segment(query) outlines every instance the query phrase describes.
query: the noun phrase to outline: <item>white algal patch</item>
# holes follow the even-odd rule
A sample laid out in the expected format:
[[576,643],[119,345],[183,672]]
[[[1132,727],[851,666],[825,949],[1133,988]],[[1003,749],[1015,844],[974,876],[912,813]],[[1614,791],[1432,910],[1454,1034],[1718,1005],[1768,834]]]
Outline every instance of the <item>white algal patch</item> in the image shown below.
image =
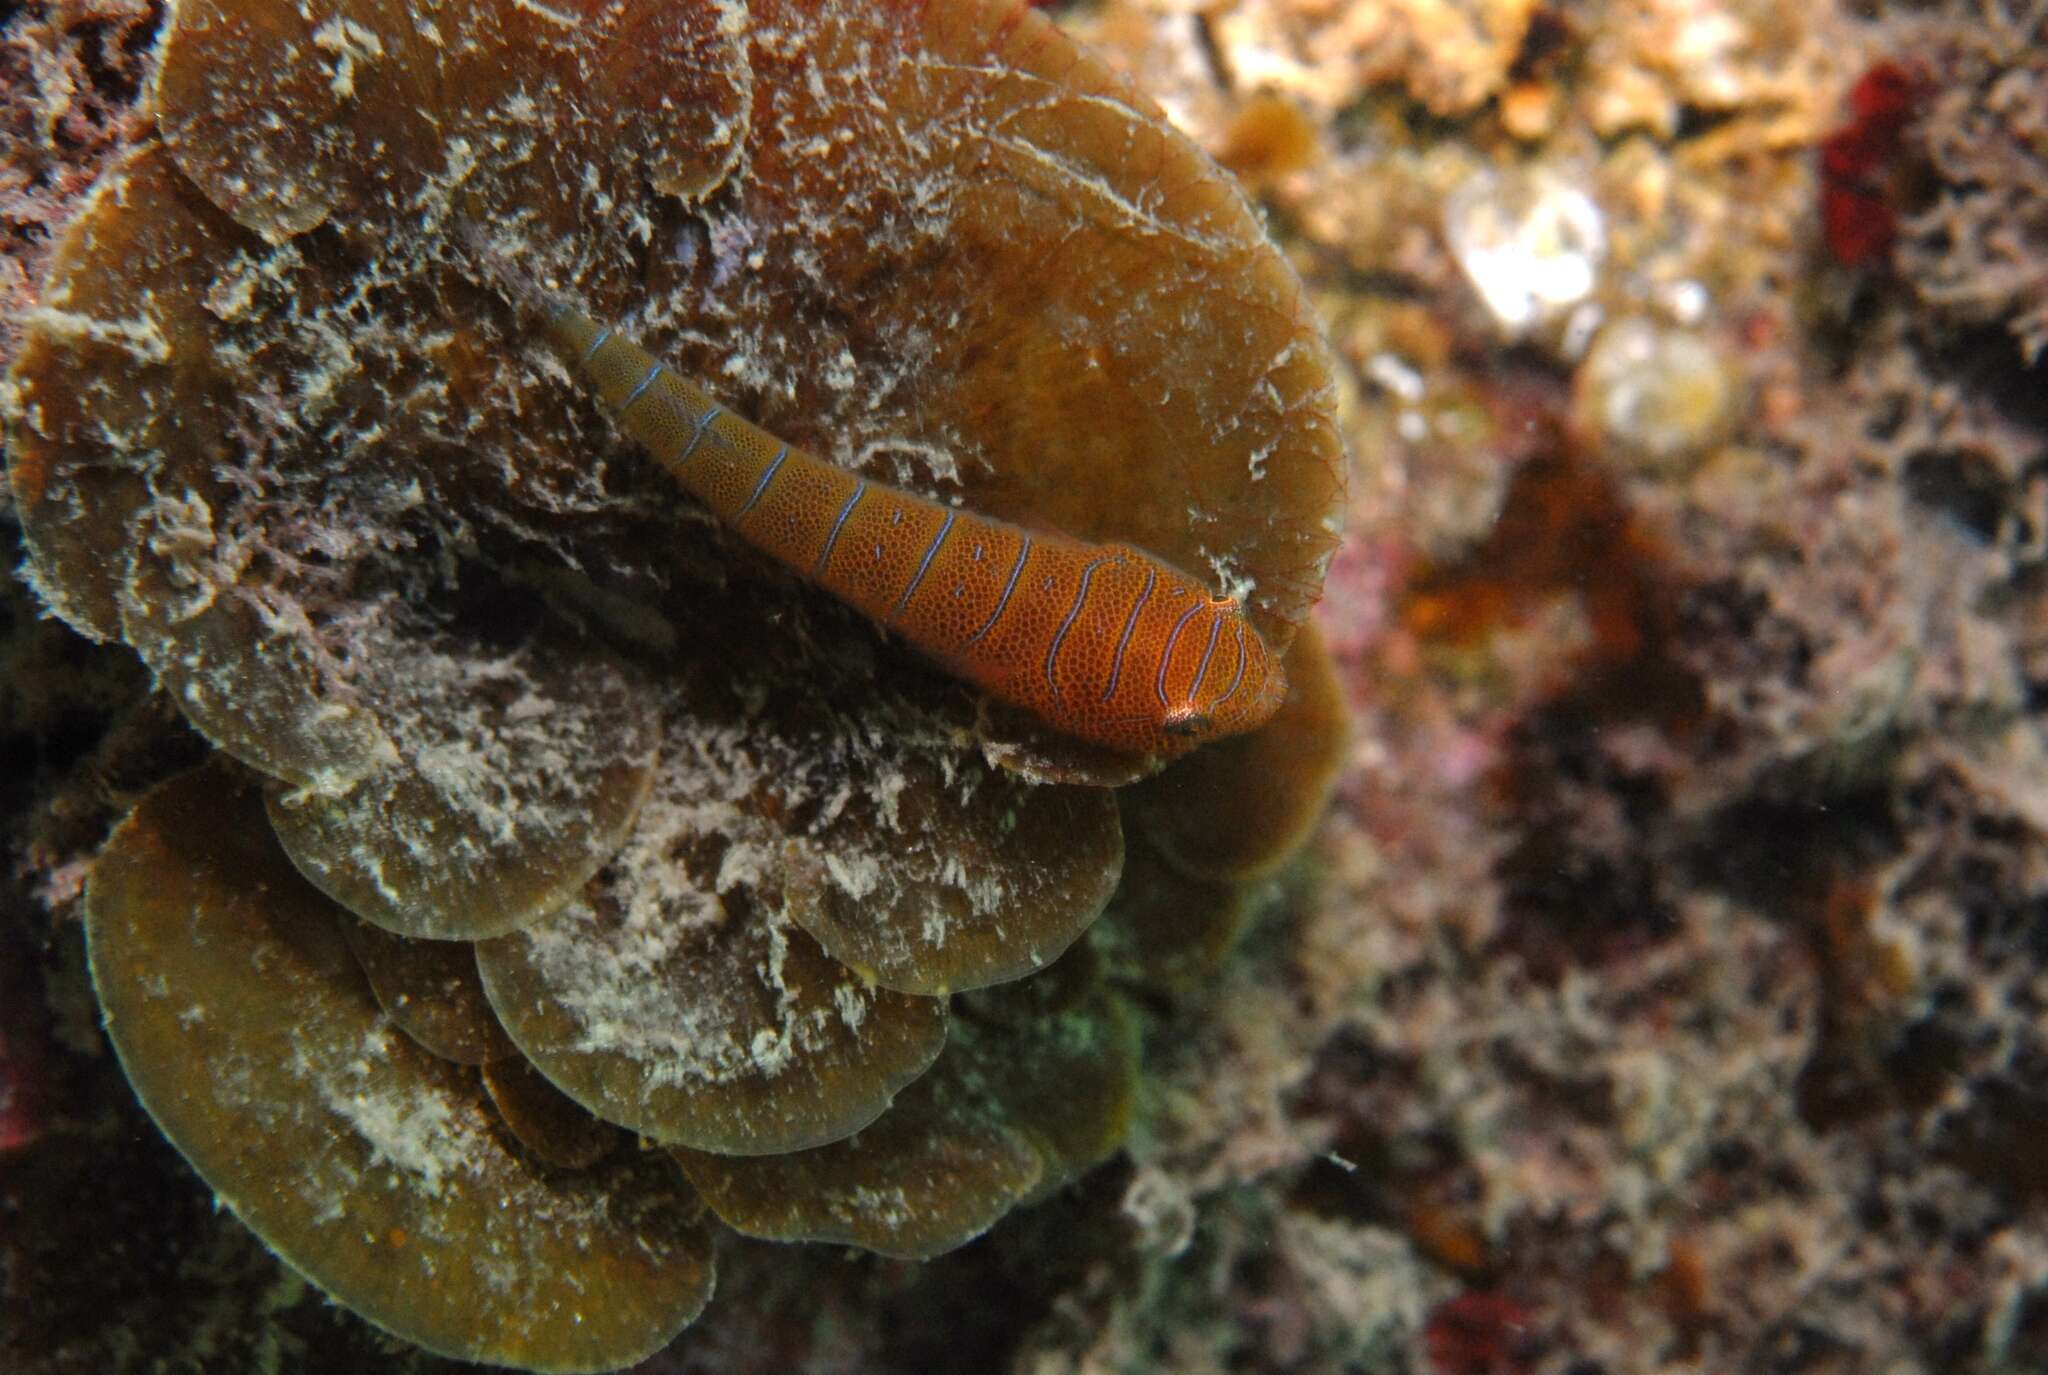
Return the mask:
[[45,306],[28,312],[23,322],[25,328],[38,331],[66,342],[89,341],[120,348],[142,363],[159,364],[170,361],[170,343],[155,319],[144,316],[129,319],[107,320]]
[[835,849],[827,849],[823,855],[823,862],[835,885],[850,897],[857,900],[870,896],[884,885],[884,861],[873,854],[854,855]]
[[233,549],[225,549],[216,532],[212,507],[200,493],[189,489],[181,493],[160,493],[137,513],[135,521],[151,554],[163,562],[168,585],[176,591],[176,599],[156,608],[156,614],[171,624],[192,618],[213,606],[222,589],[234,585],[241,561]]
[[356,65],[383,58],[385,51],[381,38],[373,31],[351,19],[335,17],[317,27],[311,36],[314,46],[333,55],[334,69],[329,88],[339,101],[351,100],[356,92]]
[[842,984],[834,990],[835,1008],[844,1026],[850,1031],[858,1031],[867,1018],[871,1000],[852,984]]
[[[635,686],[601,661],[554,667],[536,662],[528,652],[484,653],[457,643],[421,643],[408,637],[404,626],[382,626],[368,656],[379,671],[373,694],[384,710],[398,754],[451,812],[467,821],[481,844],[510,851],[523,848],[528,838],[570,833],[586,821],[592,797],[614,763],[647,747],[629,696]],[[494,863],[490,849],[475,853],[474,842],[450,834],[433,814],[414,815],[403,808],[382,808],[376,823],[424,866]]]
[[857,1187],[841,1198],[832,1200],[832,1207],[835,1214],[850,1221],[875,1223],[888,1227],[901,1227],[918,1219],[904,1188],[898,1187]]
[[423,1193],[440,1199],[448,1182],[459,1175],[480,1175],[496,1149],[473,1104],[457,1102],[435,1088],[404,1084],[390,1057],[398,1033],[380,1025],[365,1032],[358,1057],[340,1060],[313,1054],[301,1043],[297,1068],[329,1110],[343,1119],[368,1146],[372,1161],[408,1175]]
[[[570,1049],[579,1053],[622,1057],[638,1066],[650,1087],[669,1087],[771,1077],[787,1071],[831,1038],[835,1022],[856,1027],[865,1016],[869,994],[843,984],[813,1007],[800,1003],[784,977],[793,931],[779,914],[757,906],[745,928],[734,928],[723,894],[756,893],[779,882],[781,843],[774,828],[741,805],[771,782],[789,798],[808,799],[805,771],[791,760],[771,768],[755,762],[761,740],[739,727],[688,721],[679,711],[663,750],[663,761],[634,831],[608,870],[597,908],[579,900],[525,934],[525,957],[548,988],[550,999],[578,1028]],[[712,973],[736,957],[737,972]]]

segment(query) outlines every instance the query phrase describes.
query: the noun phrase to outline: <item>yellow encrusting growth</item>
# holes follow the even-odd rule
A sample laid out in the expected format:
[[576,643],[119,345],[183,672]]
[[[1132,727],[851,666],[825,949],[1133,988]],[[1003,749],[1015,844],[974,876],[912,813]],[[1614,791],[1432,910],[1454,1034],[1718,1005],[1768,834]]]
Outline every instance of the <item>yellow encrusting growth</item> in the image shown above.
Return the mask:
[[734,415],[630,339],[560,301],[543,301],[548,340],[618,420],[681,484],[754,546],[889,627],[956,674],[1068,734],[1132,753],[1178,754],[1205,740],[1252,730],[1270,718],[1285,696],[1285,674],[1235,599],[1213,597],[1203,585],[1162,561],[1126,544],[1095,544],[982,516],[838,468]]

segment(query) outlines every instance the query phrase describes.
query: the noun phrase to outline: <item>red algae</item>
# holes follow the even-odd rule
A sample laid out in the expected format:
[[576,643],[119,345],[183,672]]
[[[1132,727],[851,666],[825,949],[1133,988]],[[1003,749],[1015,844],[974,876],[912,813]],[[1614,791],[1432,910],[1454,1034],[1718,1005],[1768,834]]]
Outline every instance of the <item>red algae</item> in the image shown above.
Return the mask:
[[1821,146],[1821,215],[1827,250],[1846,267],[1869,268],[1887,263],[1897,238],[1901,211],[1899,181],[1904,176],[1908,129],[1923,109],[1929,93],[1925,77],[1894,61],[1876,63],[1859,79],[1849,94],[1850,122],[1827,137]]
[[1698,719],[1701,706],[1696,680],[1672,656],[1683,586],[1675,552],[1633,513],[1613,476],[1590,464],[1556,433],[1557,440],[1516,465],[1496,524],[1481,542],[1448,566],[1416,568],[1399,603],[1402,624],[1423,646],[1468,652],[1482,647],[1488,637],[1525,628],[1545,609],[1565,599],[1576,604],[1586,623],[1587,637],[1566,667],[1573,696],[1601,715],[1653,719],[1665,728],[1681,730]]
[[1503,1294],[1477,1289],[1440,1305],[1432,1312],[1424,1331],[1424,1340],[1434,1375],[1525,1375],[1533,1368],[1535,1356],[1530,1330],[1533,1314],[1523,1305]]

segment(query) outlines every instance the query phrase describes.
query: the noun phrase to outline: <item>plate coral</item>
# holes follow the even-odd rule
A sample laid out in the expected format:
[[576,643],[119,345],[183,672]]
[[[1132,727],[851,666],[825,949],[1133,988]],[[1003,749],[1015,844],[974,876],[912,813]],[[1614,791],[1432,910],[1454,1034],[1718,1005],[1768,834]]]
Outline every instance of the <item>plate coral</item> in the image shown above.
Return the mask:
[[[167,10],[148,114],[57,243],[6,387],[8,469],[36,592],[78,632],[131,647],[215,756],[142,796],[93,865],[83,895],[91,970],[108,1036],[143,1105],[225,1204],[292,1266],[345,1305],[428,1351],[539,1370],[609,1370],[658,1350],[705,1305],[714,1280],[709,1218],[749,1234],[923,1257],[958,1246],[1117,1151],[1134,1113],[1144,961],[1112,980],[1088,930],[1190,874],[1215,897],[1183,923],[1206,968],[1236,934],[1244,887],[1290,854],[1327,796],[1345,729],[1319,636],[1303,628],[1335,546],[1347,475],[1329,356],[1295,275],[1234,183],[1123,82],[1040,17],[1009,3],[347,4],[318,12],[256,0],[181,0]],[[483,238],[753,421],[854,475],[1024,527],[1143,551],[1229,605],[1299,686],[1266,728],[1167,765],[990,704],[893,635],[750,551],[591,409],[467,247]],[[1243,829],[1228,799],[1273,768]],[[1156,852],[1120,889],[1127,846]],[[1148,801],[1113,787],[1156,771]]]

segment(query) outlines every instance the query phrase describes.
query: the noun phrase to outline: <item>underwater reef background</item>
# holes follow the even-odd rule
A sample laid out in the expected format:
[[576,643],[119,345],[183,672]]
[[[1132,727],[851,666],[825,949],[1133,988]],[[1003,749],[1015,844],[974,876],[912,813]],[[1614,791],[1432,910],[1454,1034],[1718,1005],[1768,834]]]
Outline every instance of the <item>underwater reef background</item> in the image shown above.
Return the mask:
[[[1576,1375],[1666,1370],[2024,1372],[2048,1365],[2048,317],[2048,6],[2020,1],[1782,6],[1761,1],[1084,0],[1039,7],[1142,89],[1251,192],[1331,332],[1352,471],[1346,523],[1315,618],[1355,718],[1333,804],[1300,860],[1253,886],[1250,926],[1230,957],[1133,997],[1146,1034],[1124,1151],[960,1249],[927,1263],[722,1237],[717,1301],[645,1371],[1394,1371]],[[0,604],[0,781],[9,871],[0,892],[0,1370],[452,1370],[329,1304],[222,1209],[144,1114],[99,1030],[80,934],[84,874],[118,819],[149,789],[207,754],[128,649],[80,639],[10,580]],[[54,243],[104,169],[138,138],[165,15],[146,0],[21,5],[0,30],[0,365],[14,361]]]

